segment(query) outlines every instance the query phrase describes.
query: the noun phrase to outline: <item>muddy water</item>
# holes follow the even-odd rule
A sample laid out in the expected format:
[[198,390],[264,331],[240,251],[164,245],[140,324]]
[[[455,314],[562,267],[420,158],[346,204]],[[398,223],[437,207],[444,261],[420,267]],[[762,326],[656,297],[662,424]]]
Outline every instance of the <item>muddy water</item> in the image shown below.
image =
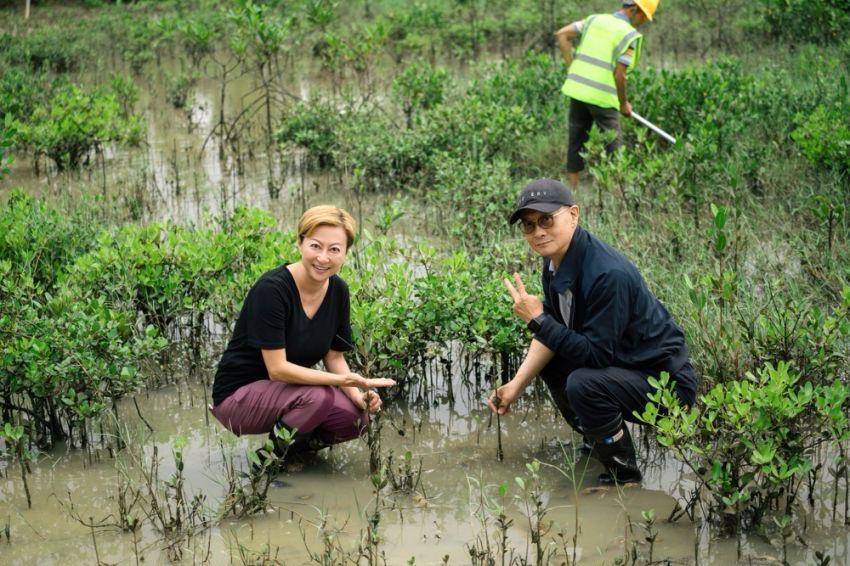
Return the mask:
[[[536,459],[543,463],[540,473],[551,536],[563,531],[569,554],[576,535],[576,554],[587,564],[612,563],[624,550],[626,536],[642,538],[641,510],[654,509],[659,521],[654,556],[682,563],[728,564],[736,561],[736,542],[698,539],[690,521],[664,522],[674,505],[673,497],[688,477],[674,460],[654,451],[641,455],[648,475],[642,487],[604,490],[595,488],[596,462],[581,458],[573,468],[577,481],[573,482],[557,441],[571,441],[570,432],[543,396],[529,398],[515,414],[501,421],[505,461],[496,461],[496,426],[474,395],[459,395],[454,406],[442,403],[413,407],[397,402],[388,403],[383,415],[382,444],[384,453],[412,451],[414,465],[422,465],[421,485],[414,494],[382,492],[383,510],[380,521],[381,551],[386,553],[387,564],[404,564],[414,556],[417,564],[437,564],[448,554],[450,564],[469,564],[468,546],[484,534],[480,520],[482,492],[498,502],[496,485],[508,480],[507,511],[513,522],[508,535],[516,556],[528,556],[529,525],[514,477],[527,477],[526,463]],[[59,448],[39,459],[29,479],[34,508],[28,511],[18,468],[6,467],[0,480],[0,522],[9,526],[11,543],[0,542],[0,563],[9,564],[96,563],[97,559],[111,564],[160,563],[168,561],[160,537],[147,525],[134,535],[111,528],[88,528],[71,518],[70,504],[81,519],[107,524],[117,513],[117,494],[121,473],[138,478],[126,455],[113,460],[102,447],[93,455]],[[318,527],[325,516],[329,528],[340,529],[339,542],[351,552],[366,530],[366,517],[374,508],[374,491],[370,483],[368,447],[360,440],[326,450],[305,466],[282,473],[271,487],[269,513],[248,519],[225,519],[187,543],[182,562],[240,563],[264,553],[290,565],[310,562],[304,542],[316,553],[323,552]],[[138,396],[140,411],[155,431],[148,433],[131,402],[122,403],[118,416],[148,461],[156,448],[160,458],[159,478],[166,480],[175,471],[170,448],[179,436],[187,440],[184,452],[186,487],[191,494],[205,493],[207,515],[215,517],[225,490],[225,461],[246,469],[246,453],[260,445],[261,436],[237,438],[208,416],[203,387],[182,385]],[[793,545],[789,555],[793,564],[812,561],[814,550],[827,550],[836,565],[849,563],[850,533],[838,527],[805,533],[809,548]],[[781,550],[753,537],[742,544],[744,556],[765,563],[781,555]],[[827,517],[818,517],[819,524],[829,524]],[[630,519],[635,531],[626,531]]]
[[[23,154],[17,154],[9,175],[0,182],[0,199],[14,187],[21,187],[30,194],[73,200],[83,195],[101,195],[110,204],[133,219],[196,222],[207,216],[230,212],[237,206],[249,206],[267,209],[287,223],[298,217],[303,207],[322,202],[334,202],[352,208],[361,205],[350,191],[350,184],[336,174],[314,173],[302,166],[300,154],[292,151],[280,153],[274,150],[271,167],[265,142],[243,141],[239,151],[242,159],[237,160],[229,149],[222,156],[219,135],[214,133],[220,114],[220,81],[215,78],[215,66],[209,63],[196,85],[189,91],[186,108],[174,109],[167,99],[166,77],[180,74],[185,65],[178,60],[163,60],[159,66],[150,65],[142,76],[134,78],[140,97],[134,109],[143,115],[147,126],[146,138],[141,148],[105,147],[103,159],[92,154],[93,165],[79,172],[57,172],[48,160],[42,159],[36,167],[31,158]],[[304,99],[329,93],[332,88],[317,68],[294,69],[282,82],[291,97]],[[231,121],[255,99],[257,86],[251,75],[245,74],[228,83],[224,107],[225,120]],[[83,76],[78,79],[89,85],[109,81],[109,75]],[[251,139],[265,139],[255,120],[250,127]]]

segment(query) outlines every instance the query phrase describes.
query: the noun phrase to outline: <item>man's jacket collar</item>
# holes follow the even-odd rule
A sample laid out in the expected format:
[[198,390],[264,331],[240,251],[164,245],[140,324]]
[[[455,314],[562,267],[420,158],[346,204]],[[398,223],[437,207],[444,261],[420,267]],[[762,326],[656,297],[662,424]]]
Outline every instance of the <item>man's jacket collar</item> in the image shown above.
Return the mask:
[[589,233],[579,225],[577,225],[569,247],[561,263],[558,267],[551,282],[551,285],[557,293],[562,294],[568,289],[573,289],[576,281],[578,280],[583,262],[590,240]]

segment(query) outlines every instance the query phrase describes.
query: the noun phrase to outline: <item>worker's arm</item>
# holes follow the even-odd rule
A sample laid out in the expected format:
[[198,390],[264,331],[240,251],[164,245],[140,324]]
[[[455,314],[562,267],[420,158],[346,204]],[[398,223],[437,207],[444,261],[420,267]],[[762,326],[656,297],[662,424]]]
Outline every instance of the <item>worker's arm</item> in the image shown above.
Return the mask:
[[576,21],[554,32],[555,34],[562,57],[567,67],[569,67],[573,58],[572,52],[573,48],[572,42],[578,36]]
[[632,111],[631,105],[628,100],[627,91],[627,81],[626,76],[627,66],[621,62],[617,62],[614,72],[614,76],[620,107],[620,112],[626,116],[630,116]]
[[[522,393],[527,386],[554,357],[554,352],[534,338],[530,345],[526,356],[512,380],[498,388],[488,399],[488,404],[492,411],[502,414],[508,413],[512,404]],[[498,407],[496,405],[496,396],[499,400]]]
[[357,387],[365,389],[395,385],[394,381],[390,379],[367,379],[355,373],[349,372],[343,375],[318,370],[301,366],[287,361],[285,349],[261,349],[262,355],[270,380],[291,384],[308,385],[328,385],[344,387]]

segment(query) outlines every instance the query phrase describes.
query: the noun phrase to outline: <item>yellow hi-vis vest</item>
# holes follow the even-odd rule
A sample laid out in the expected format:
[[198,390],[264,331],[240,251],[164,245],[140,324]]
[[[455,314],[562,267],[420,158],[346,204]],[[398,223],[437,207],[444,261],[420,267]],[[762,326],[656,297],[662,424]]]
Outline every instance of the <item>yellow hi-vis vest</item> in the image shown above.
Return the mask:
[[562,88],[562,93],[572,98],[605,108],[619,108],[619,102],[613,72],[618,60],[627,50],[632,42],[637,41],[629,70],[633,68],[638,61],[643,36],[626,21],[611,14],[598,14],[590,16],[585,20],[578,49],[569,68],[567,79]]

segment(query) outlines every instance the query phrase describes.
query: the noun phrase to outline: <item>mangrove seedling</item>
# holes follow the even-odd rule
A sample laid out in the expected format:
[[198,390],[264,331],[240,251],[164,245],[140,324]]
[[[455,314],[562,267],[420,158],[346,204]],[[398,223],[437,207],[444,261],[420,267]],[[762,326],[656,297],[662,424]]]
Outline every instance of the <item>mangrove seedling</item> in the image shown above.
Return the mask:
[[5,440],[12,451],[20,466],[22,482],[24,487],[28,508],[32,509],[32,500],[27,478],[27,474],[31,472],[28,462],[34,458],[27,445],[27,436],[22,425],[16,425],[6,422],[0,432],[0,436]]
[[655,524],[656,521],[654,508],[641,511],[643,521],[641,525],[645,532],[644,541],[649,545],[648,552],[648,564],[653,564],[653,554],[655,542],[659,533]]
[[531,541],[534,546],[536,564],[545,564],[547,557],[547,546],[544,542],[544,537],[551,529],[553,521],[546,523],[545,519],[548,512],[548,496],[543,490],[541,477],[539,473],[541,463],[537,460],[525,464],[529,475],[525,478],[516,477],[515,482],[522,492],[515,496],[527,518]]
[[[497,459],[500,463],[504,460],[504,455],[502,443],[500,415],[497,411],[496,414],[497,436]],[[498,410],[501,405],[501,400],[497,393],[497,390],[494,390],[493,404]]]
[[[376,474],[382,471],[383,465],[383,460],[381,452],[381,437],[382,419],[380,410],[369,417],[369,423],[367,427],[367,443],[370,453],[369,461],[371,474]],[[371,401],[372,391],[366,393],[364,400],[367,407]]]

